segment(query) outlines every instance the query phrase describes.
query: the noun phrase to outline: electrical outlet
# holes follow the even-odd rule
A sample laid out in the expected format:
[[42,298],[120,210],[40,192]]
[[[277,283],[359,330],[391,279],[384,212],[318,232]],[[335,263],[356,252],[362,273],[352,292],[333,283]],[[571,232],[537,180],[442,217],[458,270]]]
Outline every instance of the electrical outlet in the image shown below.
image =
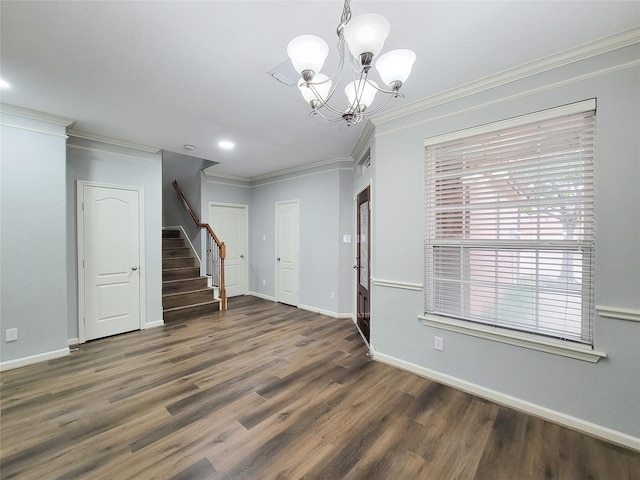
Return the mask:
[[435,336],[434,339],[434,349],[438,351],[443,351],[444,349],[444,341],[442,337]]
[[335,292],[331,292],[330,294],[330,298],[331,300],[335,300]]
[[18,340],[18,329],[16,328],[8,328],[10,329],[6,329],[6,337],[5,337],[7,342],[16,341]]
[[264,278],[262,281],[262,285],[265,286],[266,286],[266,281]]

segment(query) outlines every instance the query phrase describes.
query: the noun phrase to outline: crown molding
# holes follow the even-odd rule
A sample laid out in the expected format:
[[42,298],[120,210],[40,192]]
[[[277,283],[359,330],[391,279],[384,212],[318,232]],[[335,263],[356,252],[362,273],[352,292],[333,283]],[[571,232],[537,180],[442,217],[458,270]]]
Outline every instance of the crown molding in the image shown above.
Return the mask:
[[354,161],[358,162],[362,161],[362,157],[364,156],[366,151],[369,147],[373,136],[375,131],[375,126],[372,121],[368,121],[365,125],[363,130],[358,140],[351,153],[351,156]]
[[148,146],[104,136],[87,132],[76,130],[70,128],[67,132],[69,136],[108,144],[121,147],[132,149],[154,154],[159,153],[161,148]]
[[[244,177],[227,174],[221,173],[209,172],[205,171],[212,167],[208,167],[208,168],[201,171],[206,177],[218,178],[220,179],[231,180],[242,182],[250,182],[250,177]],[[215,168],[215,165],[211,166]]]
[[251,183],[287,174],[294,173],[328,165],[344,162],[349,162],[353,164],[354,159],[350,156],[338,156],[336,157],[332,157],[321,161],[288,168],[253,177],[250,178]]
[[490,89],[580,61],[587,59],[629,46],[640,43],[640,27],[629,30],[591,42],[515,67],[431,96],[391,111],[371,117],[371,121],[377,126],[400,118]]
[[0,103],[0,112],[25,118],[42,121],[66,127],[69,127],[75,123],[75,121],[67,118],[51,114],[4,103]]

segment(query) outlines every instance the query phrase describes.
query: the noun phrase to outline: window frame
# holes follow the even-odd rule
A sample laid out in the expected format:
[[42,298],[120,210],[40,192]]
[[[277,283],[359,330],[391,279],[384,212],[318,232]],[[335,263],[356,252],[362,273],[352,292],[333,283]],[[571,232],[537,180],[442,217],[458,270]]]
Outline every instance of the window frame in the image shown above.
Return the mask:
[[[419,317],[423,324],[428,326],[500,342],[578,359],[595,363],[601,358],[606,357],[606,353],[597,351],[590,345],[524,331],[514,330],[484,323],[478,323],[471,320],[462,320],[448,316],[425,313]],[[596,99],[588,100],[484,125],[429,138],[425,142],[425,147],[452,141],[491,133],[530,124],[596,110]],[[429,274],[435,267],[433,263],[429,264],[427,260],[427,248],[425,248],[425,292],[433,288],[433,281]],[[595,280],[591,279],[591,289]],[[464,228],[466,221],[460,225]],[[425,312],[427,307],[425,300]],[[427,237],[425,232],[425,243]]]

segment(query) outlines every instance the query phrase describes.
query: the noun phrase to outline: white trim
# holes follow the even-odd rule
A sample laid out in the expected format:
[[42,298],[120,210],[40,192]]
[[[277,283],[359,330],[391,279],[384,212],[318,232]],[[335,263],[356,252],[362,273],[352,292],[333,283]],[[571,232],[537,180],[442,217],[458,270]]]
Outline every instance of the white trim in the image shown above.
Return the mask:
[[288,168],[253,177],[250,177],[250,181],[254,182],[274,177],[307,170],[328,165],[345,162],[353,163],[353,158],[349,156],[338,156],[316,162]]
[[377,352],[371,349],[372,359],[416,374],[429,379],[495,402],[579,431],[640,452],[640,438],[606,427],[515,397],[497,391],[477,384],[412,363],[402,360],[392,356]]
[[600,305],[596,305],[596,311],[599,316],[604,317],[625,320],[640,322],[640,310],[624,308],[607,306]]
[[377,126],[403,117],[491,89],[509,83],[529,77],[567,65],[635,44],[640,42],[640,28],[635,28],[630,30],[601,39],[536,60],[483,78],[420,100],[399,108],[371,117],[372,122]]
[[[94,144],[90,146],[79,145],[71,143],[67,143],[67,148],[76,149],[96,152],[94,151],[104,152],[109,154],[126,158],[130,158],[138,160],[148,161],[153,160],[148,157],[139,155],[134,155],[117,151],[113,149],[100,148],[100,147]],[[107,143],[103,143],[103,145],[114,145]],[[97,141],[96,141],[96,143],[102,143]]]
[[274,302],[277,302],[277,299],[275,297],[260,293],[251,291],[249,291],[248,295],[254,296],[262,299]]
[[67,132],[69,136],[85,139],[127,148],[146,152],[156,154],[160,152],[160,148],[148,146],[126,141],[87,132],[80,131],[69,128]]
[[[249,182],[251,178],[247,177],[245,177],[215,172],[207,172],[208,168],[212,167],[208,167],[202,171],[206,178],[206,176],[216,177],[229,180],[234,180],[244,182]],[[215,168],[215,165],[211,166]]]
[[67,118],[39,111],[4,103],[0,103],[0,112],[16,116],[41,121],[66,127],[73,125],[75,121]]
[[[221,185],[244,188],[252,188],[252,184],[243,184],[226,182],[213,180],[205,178],[205,182],[207,183]],[[223,177],[219,177],[219,175],[215,175],[215,176],[207,174],[205,174],[205,176],[209,176],[215,178],[225,178]]]
[[[328,169],[294,176],[287,177],[267,182],[255,184],[252,183],[251,188],[257,188],[274,184],[292,181],[302,178],[319,175],[322,175],[336,171],[347,170],[339,167]],[[353,170],[350,167],[349,170]]]
[[640,61],[637,60],[596,71],[592,71],[586,74],[555,82],[507,96],[503,96],[494,100],[449,112],[444,114],[435,116],[398,127],[376,133],[376,137],[390,134],[423,124],[436,122],[443,119],[458,116],[467,113],[485,110],[490,107],[511,102],[517,99],[523,98],[583,81],[630,68],[634,68],[640,65]]
[[377,286],[402,289],[416,291],[422,291],[423,285],[419,283],[405,282],[378,278],[371,276],[370,278],[372,283]]
[[455,319],[436,315],[426,314],[417,316],[424,325],[498,342],[522,347],[585,361],[596,363],[602,358],[607,358],[606,353],[595,350],[588,346],[564,341],[523,332],[519,332]]
[[144,189],[145,188],[127,185],[118,185],[82,180],[77,180],[76,195],[77,256],[78,290],[78,332],[79,334],[78,343],[86,343],[86,327],[84,321],[85,307],[84,296],[85,278],[83,265],[84,253],[84,221],[83,208],[84,198],[83,194],[84,186],[111,188],[121,190],[129,190],[138,192],[139,208],[139,263],[140,281],[139,298],[140,302],[139,309],[139,324],[138,328],[142,330],[146,322],[146,283],[145,244]]
[[424,145],[428,146],[459,139],[493,132],[504,129],[511,128],[561,117],[591,111],[596,109],[596,98],[582,101],[540,111],[474,127],[431,137],[425,140]]
[[372,121],[368,121],[365,125],[363,130],[358,140],[351,153],[351,157],[356,163],[360,162],[362,158],[366,155],[366,151],[369,149],[373,139],[375,131],[375,126]]
[[190,240],[185,231],[182,225],[172,226],[163,227],[163,230],[178,230],[182,232],[183,237],[186,241],[201,267],[201,272],[203,272],[204,267],[199,256],[197,251]]
[[147,329],[159,327],[164,326],[164,320],[160,319],[162,320],[157,320],[152,322],[146,323],[144,325],[143,329]]
[[67,340],[67,345],[69,346],[78,345],[79,343],[79,339],[77,338],[71,338]]
[[41,134],[64,138],[64,139],[68,139],[68,135],[64,134],[48,131],[40,129],[30,128],[24,126],[6,123],[5,121],[0,121],[0,125],[7,127],[31,132]]
[[70,351],[68,347],[65,348],[42,353],[0,363],[0,371],[4,371],[18,368],[63,357],[69,355]]
[[203,170],[204,177],[208,177],[239,181],[247,183],[241,184],[221,182],[204,178],[207,183],[226,185],[247,188],[253,188],[278,183],[308,176],[315,175],[340,170],[353,170],[355,165],[348,168],[344,168],[338,167],[302,175],[294,176],[275,180],[270,182],[256,183],[271,178],[309,170],[320,167],[325,166],[343,163],[354,163],[353,158],[348,156],[340,156],[312,163],[288,168],[253,177],[243,177],[219,173],[207,172]]
[[339,319],[352,319],[354,314],[350,313],[339,313],[303,304],[299,304],[298,307],[300,309],[327,316]]

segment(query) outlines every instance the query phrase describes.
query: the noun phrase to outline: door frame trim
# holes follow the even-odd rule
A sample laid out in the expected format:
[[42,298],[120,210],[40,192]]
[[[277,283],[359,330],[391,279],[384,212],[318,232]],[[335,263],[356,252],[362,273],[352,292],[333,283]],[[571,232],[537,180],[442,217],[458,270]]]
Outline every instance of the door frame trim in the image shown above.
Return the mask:
[[84,186],[134,191],[138,192],[139,248],[139,269],[140,273],[139,304],[139,328],[142,330],[146,324],[146,278],[145,251],[144,188],[135,186],[111,184],[81,180],[76,180],[76,204],[77,264],[78,290],[78,343],[86,343],[85,306],[85,272],[83,261],[85,252],[84,237],[84,216],[83,211],[84,195]]
[[295,203],[298,207],[297,231],[297,253],[298,253],[296,274],[297,302],[295,307],[299,307],[300,301],[300,203],[301,205],[300,199],[292,199],[290,200],[275,201],[274,206],[274,282],[274,295],[276,302],[280,302],[278,295],[278,263],[277,259],[278,253],[278,206],[281,205],[291,204]]
[[[250,291],[249,284],[249,210],[249,205],[243,204],[214,201],[209,201],[208,203],[207,216],[208,214],[207,223],[211,224],[210,211],[212,206],[230,207],[237,208],[241,208],[244,210],[245,222],[245,233],[246,233],[244,249],[245,253],[244,277],[246,281],[246,290],[242,295],[248,295]],[[201,242],[205,243],[202,247],[202,252],[206,253],[206,240],[203,235]],[[206,259],[206,255],[202,257]]]
[[[373,271],[374,247],[372,240],[373,234],[374,215],[373,194],[373,183],[371,179],[358,190],[357,190],[353,198],[353,204],[355,204],[357,212],[357,208],[358,196],[368,188],[369,190],[369,208],[370,212],[369,219],[369,230],[370,234],[369,243],[370,268],[369,272],[370,282],[369,289],[370,295],[372,290],[371,285],[374,285],[373,278],[374,278]],[[353,283],[354,287],[353,304],[353,315],[352,320],[357,326],[358,312],[358,295],[357,291],[358,285],[358,275],[356,269],[353,269]],[[354,233],[355,231],[353,246],[352,250],[354,262],[358,254],[358,241],[357,237],[359,217],[356,212],[354,220]]]

